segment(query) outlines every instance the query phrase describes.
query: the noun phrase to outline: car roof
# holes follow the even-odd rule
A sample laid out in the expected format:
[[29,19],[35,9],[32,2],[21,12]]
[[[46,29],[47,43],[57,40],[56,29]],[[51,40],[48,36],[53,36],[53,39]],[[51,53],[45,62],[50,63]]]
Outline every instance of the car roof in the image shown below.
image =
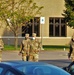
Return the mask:
[[1,62],[0,64],[8,65],[14,67],[21,65],[49,65],[47,63],[39,62],[35,62],[23,61],[4,61],[6,62]]
[[[39,67],[45,66],[49,66],[54,72],[55,70],[60,72],[60,71],[65,72],[65,73],[64,75],[65,75],[65,74],[67,75],[71,75],[69,74],[68,74],[62,69],[58,67],[51,64],[46,63],[42,62],[35,62],[23,61],[4,61],[6,62],[1,62],[0,65],[3,65],[1,64],[11,67],[15,67],[13,68],[18,67],[20,67],[22,64],[22,66],[26,66],[31,67],[31,69],[35,66],[39,66],[37,67],[41,66]],[[47,70],[46,67],[45,69]],[[32,68],[32,66],[33,66],[33,67]],[[28,69],[29,69],[29,68],[28,67]]]

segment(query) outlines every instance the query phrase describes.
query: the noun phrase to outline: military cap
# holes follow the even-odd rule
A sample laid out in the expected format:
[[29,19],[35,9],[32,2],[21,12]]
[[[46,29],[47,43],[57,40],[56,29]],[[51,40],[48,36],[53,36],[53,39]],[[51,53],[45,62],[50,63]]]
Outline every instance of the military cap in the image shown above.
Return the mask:
[[36,33],[32,33],[32,36],[35,37],[36,37]]
[[74,39],[74,36],[71,37]]
[[74,41],[74,32],[72,38]]
[[25,37],[29,37],[29,34],[25,34]]

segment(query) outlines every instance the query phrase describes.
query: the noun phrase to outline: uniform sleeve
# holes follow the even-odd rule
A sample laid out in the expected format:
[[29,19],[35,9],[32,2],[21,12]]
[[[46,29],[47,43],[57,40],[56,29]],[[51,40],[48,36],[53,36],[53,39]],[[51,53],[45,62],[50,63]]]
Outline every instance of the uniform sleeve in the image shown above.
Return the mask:
[[69,59],[73,50],[71,44],[70,46],[69,53],[68,52],[68,57]]
[[20,47],[20,53],[22,53],[23,47],[23,42],[22,40]]
[[39,43],[38,49],[41,50],[42,46],[40,40]]
[[0,40],[0,47],[2,51],[4,47],[4,44],[2,40]]
[[4,42],[2,40],[2,46],[4,49]]

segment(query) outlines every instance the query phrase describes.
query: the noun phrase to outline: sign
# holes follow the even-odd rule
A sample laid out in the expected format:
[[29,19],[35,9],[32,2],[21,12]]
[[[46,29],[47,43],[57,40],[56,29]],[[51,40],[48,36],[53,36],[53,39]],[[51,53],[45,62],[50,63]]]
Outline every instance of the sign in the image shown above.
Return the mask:
[[45,17],[40,17],[40,24],[45,24]]

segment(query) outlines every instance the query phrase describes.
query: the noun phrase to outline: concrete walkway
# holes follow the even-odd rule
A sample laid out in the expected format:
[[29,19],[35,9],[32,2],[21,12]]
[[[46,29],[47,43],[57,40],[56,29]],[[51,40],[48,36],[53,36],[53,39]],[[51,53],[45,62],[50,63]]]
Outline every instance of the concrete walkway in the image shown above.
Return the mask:
[[[61,50],[57,51],[40,51],[39,56],[39,60],[40,62],[44,62],[55,65],[61,67],[62,67],[66,66],[70,64],[71,60],[69,60],[67,55],[68,53],[68,51],[62,51],[64,50],[60,51]],[[2,54],[2,61],[7,61],[18,60],[22,60],[22,59],[21,55],[18,55],[19,51],[3,51]]]

